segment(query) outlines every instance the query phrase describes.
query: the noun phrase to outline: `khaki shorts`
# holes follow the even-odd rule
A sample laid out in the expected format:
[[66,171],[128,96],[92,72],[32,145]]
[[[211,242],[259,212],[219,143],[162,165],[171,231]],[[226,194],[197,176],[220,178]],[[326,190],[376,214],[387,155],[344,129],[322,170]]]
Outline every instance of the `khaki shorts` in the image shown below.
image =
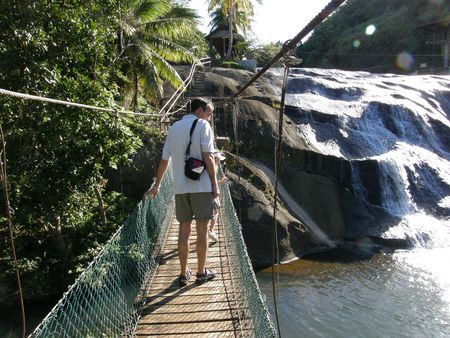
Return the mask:
[[213,218],[213,213],[214,207],[213,200],[213,194],[210,192],[203,192],[199,193],[175,194],[176,214],[176,219],[180,222],[184,222],[189,221],[193,219],[193,217],[198,220],[209,220]]

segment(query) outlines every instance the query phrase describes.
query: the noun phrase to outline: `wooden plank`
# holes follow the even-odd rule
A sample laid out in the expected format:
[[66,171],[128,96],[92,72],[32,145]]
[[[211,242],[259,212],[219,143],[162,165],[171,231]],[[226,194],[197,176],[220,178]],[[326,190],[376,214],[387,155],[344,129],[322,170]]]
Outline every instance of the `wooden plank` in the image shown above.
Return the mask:
[[182,296],[176,295],[168,296],[162,295],[150,297],[146,298],[146,302],[145,306],[156,306],[160,307],[163,305],[175,305],[198,304],[202,304],[222,302],[234,302],[236,298],[232,295],[222,294],[214,294],[205,299],[204,295],[188,295]]
[[[209,281],[208,283],[205,283],[204,287],[199,291],[208,289],[212,288],[216,290],[220,289],[231,290],[232,288],[231,280],[218,279],[218,280]],[[178,285],[178,281],[174,281],[170,284],[160,283],[152,283],[150,290],[149,289],[150,294],[154,292],[168,291],[175,290],[180,290],[180,286]],[[191,293],[194,289],[189,290],[185,292]],[[194,280],[188,282],[194,283]],[[188,284],[187,288],[188,287],[192,284]]]
[[[215,249],[211,249],[209,250],[208,251],[208,259],[218,258],[227,259],[231,256],[228,256],[224,250]],[[167,261],[173,260],[177,262],[179,262],[179,260],[178,253],[171,252],[167,254],[163,253],[160,257],[160,264]],[[196,252],[190,252],[189,257],[189,259],[193,259],[197,260],[197,256]]]
[[190,337],[197,338],[230,338],[247,337],[251,337],[251,335],[247,336],[245,332],[249,332],[248,331],[244,331],[242,335],[240,333],[236,333],[233,329],[232,331],[220,331],[201,333],[202,332],[189,333],[169,334],[171,335],[163,334],[137,334],[138,337],[183,337],[192,338]]
[[[214,256],[212,257],[208,256],[207,261],[207,265],[216,265],[220,267],[221,265],[220,263],[225,262],[223,261],[228,260],[226,256]],[[166,265],[175,265],[179,266],[179,261],[178,257],[166,260],[162,260],[160,263],[161,266]],[[197,262],[197,257],[189,257],[188,260],[188,265],[196,264]]]
[[196,295],[208,298],[207,296],[218,294],[230,294],[231,290],[225,290],[221,288],[207,288],[201,289],[197,288],[193,288],[187,292],[188,285],[187,287],[179,289],[154,290],[150,290],[146,297],[146,298],[166,296],[189,296]]
[[146,334],[147,335],[155,334],[162,335],[162,334],[166,335],[188,333],[193,333],[197,334],[202,333],[214,333],[230,331],[236,331],[236,323],[232,320],[227,320],[225,321],[207,321],[191,323],[178,323],[166,324],[168,323],[160,324],[153,324],[151,325],[139,324],[137,328],[136,333],[138,335]]
[[[171,276],[168,276],[160,275],[155,277],[152,281],[151,289],[157,289],[161,288],[156,286],[157,285],[165,285],[166,287],[171,284],[177,282],[177,276],[169,275]],[[222,273],[221,275],[215,277],[216,280],[221,280],[227,283],[229,282],[233,282],[233,280],[230,274],[226,272],[226,274]],[[189,282],[193,282],[195,281],[195,277],[191,277],[193,278]],[[146,288],[150,290],[150,287]]]
[[[156,283],[160,283],[159,280],[165,280],[169,283],[175,282],[177,279],[180,272],[179,269],[166,269],[165,271],[161,270],[160,273],[153,278],[152,283],[154,282]],[[226,280],[233,279],[232,276],[232,269],[231,271],[228,267],[223,269],[219,272],[216,271],[216,278],[214,279],[222,279]],[[194,266],[191,266],[192,271],[197,271],[196,270],[196,265],[192,265]],[[194,273],[194,277],[191,278],[194,278],[190,281],[194,282],[195,280],[195,272]]]
[[[141,309],[141,318],[135,331],[136,336],[197,337],[231,337],[254,336],[251,320],[247,320],[248,316],[244,300],[235,295],[233,287],[233,269],[225,249],[225,237],[221,228],[217,228],[220,242],[214,243],[210,242],[207,263],[207,267],[213,269],[216,273],[216,278],[201,285],[196,285],[194,275],[185,288],[178,285],[179,262],[177,250],[178,244],[178,223],[174,222],[169,231],[167,239],[160,256],[160,264],[149,286],[141,291],[145,303]],[[194,269],[197,265],[196,250],[195,224],[193,224],[190,242],[190,257],[187,265]],[[247,330],[244,335],[241,330]]]
[[207,321],[192,323],[171,323],[139,325],[136,332],[137,335],[156,336],[176,336],[188,334],[195,335],[197,336],[207,334],[208,337],[223,337],[225,333],[234,333],[236,337],[254,337],[254,334],[251,330],[250,322],[240,322],[237,320],[229,320],[225,321]]
[[143,315],[150,313],[168,313],[166,314],[175,313],[187,313],[213,311],[231,310],[235,310],[240,307],[240,308],[245,309],[244,304],[234,304],[234,300],[232,304],[228,301],[217,301],[210,303],[203,303],[203,302],[183,304],[165,304],[163,307],[152,304],[146,305],[142,308],[141,313]]
[[149,313],[141,319],[140,324],[158,324],[181,323],[195,323],[209,321],[239,320],[239,318],[235,311],[228,309],[227,310],[217,311],[190,312],[184,313],[170,313],[170,315],[166,313]]

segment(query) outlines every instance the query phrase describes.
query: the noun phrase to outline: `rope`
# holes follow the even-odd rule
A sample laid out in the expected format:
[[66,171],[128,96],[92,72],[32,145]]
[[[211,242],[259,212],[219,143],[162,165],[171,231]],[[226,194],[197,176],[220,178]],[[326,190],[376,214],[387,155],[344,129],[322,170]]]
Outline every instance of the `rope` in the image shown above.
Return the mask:
[[[377,54],[357,53],[337,53],[317,52],[302,52],[302,55],[314,54],[315,55],[321,55],[342,56],[359,56],[378,57],[396,57],[400,54],[399,53],[395,54]],[[430,57],[441,56],[444,54],[417,54],[411,53],[412,56],[419,57]]]
[[7,215],[8,221],[10,239],[13,258],[19,295],[21,311],[22,329],[22,337],[24,338],[26,334],[26,324],[24,302],[19,269],[18,265],[13,233],[12,224],[12,216],[11,209],[9,201],[8,186],[7,170],[6,165],[7,161],[6,154],[6,148],[4,136],[2,127],[0,124],[0,132],[2,147],[2,159],[0,156],[0,178],[2,182],[4,199],[4,203]]
[[[219,253],[221,265],[222,267],[224,264],[222,256],[222,247],[225,246],[224,250],[227,257],[227,262],[231,262],[230,253],[231,250],[228,246],[228,238],[227,233],[224,229],[224,223],[222,214],[223,212],[222,206],[219,207],[217,222],[218,234],[223,231],[223,245],[219,242]],[[236,286],[237,284],[234,277],[234,274],[230,274],[231,280],[231,286],[234,297],[234,305],[238,311],[238,315],[239,327],[241,331],[241,336],[242,334],[243,327],[241,319],[241,313],[244,313],[240,306],[240,302],[238,302],[239,296]],[[228,292],[226,292],[227,303],[231,303],[233,301],[229,297]],[[226,288],[226,283],[224,283],[224,287]],[[230,265],[230,271],[232,268]],[[219,227],[220,224],[220,229]]]
[[[160,116],[171,101],[173,101],[170,106],[167,110],[169,112],[173,107],[178,100],[181,95],[186,89],[190,84],[192,80],[197,66],[201,65],[202,66],[211,62],[209,57],[200,59],[192,65],[188,76],[183,82],[183,84],[178,87],[174,93],[160,110],[158,113]],[[172,115],[184,108],[188,104],[187,103],[181,108],[172,113],[168,113],[164,114],[160,121],[161,124],[168,115]]]
[[[104,337],[135,336],[134,331],[141,315],[140,309],[148,300],[148,286],[152,280],[160,261],[160,250],[167,236],[174,207],[172,172],[170,165],[161,185],[161,191],[155,199],[149,198],[139,203],[136,209],[102,249],[102,250],[64,295],[59,302],[30,336],[34,338],[41,337]],[[221,208],[217,225],[218,231],[223,233],[223,243],[219,244],[228,258],[231,284],[227,289],[227,299],[237,312],[234,321],[236,336],[268,337],[276,337],[276,331],[273,326],[256,279],[244,242],[239,221],[234,208],[228,185],[224,184],[221,190]]]
[[143,116],[160,116],[157,114],[153,114],[141,113],[124,110],[119,110],[111,108],[106,108],[89,105],[73,102],[60,100],[39,96],[21,93],[16,92],[0,88],[0,94],[3,95],[19,98],[27,100],[31,100],[52,103],[62,105],[88,109],[101,111],[106,112],[122,114],[127,114]]
[[[274,202],[273,217],[274,221],[273,234],[272,257],[272,284],[274,303],[275,313],[279,337],[281,337],[276,297],[275,268],[275,263],[279,264],[279,256],[278,235],[277,230],[278,226],[276,216],[278,196],[278,185],[279,177],[281,169],[282,153],[282,142],[284,109],[285,97],[289,70],[289,66],[287,64],[285,67],[283,81],[281,96],[281,103],[279,113],[279,123],[276,153],[275,160],[275,169]],[[275,260],[275,254],[277,259]]]
[[241,88],[238,92],[227,100],[232,101],[235,99],[247,88],[254,82],[270,68],[281,58],[286,55],[297,46],[298,43],[333,12],[346,0],[333,0],[317,15],[292,39],[286,41],[283,45],[282,49],[256,74],[249,80],[245,86]]

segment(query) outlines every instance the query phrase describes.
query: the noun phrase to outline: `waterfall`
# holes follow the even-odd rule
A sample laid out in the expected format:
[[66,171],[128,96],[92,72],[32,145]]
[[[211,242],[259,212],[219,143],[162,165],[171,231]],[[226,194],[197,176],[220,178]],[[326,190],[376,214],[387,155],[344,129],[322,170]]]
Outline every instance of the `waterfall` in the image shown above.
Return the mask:
[[[405,76],[389,74],[373,74],[362,72],[348,72],[335,70],[297,69],[291,74],[288,87],[287,104],[292,107],[290,116],[296,123],[297,133],[312,152],[325,156],[338,158],[348,162],[348,168],[353,194],[366,204],[381,208],[390,214],[403,220],[383,234],[388,238],[397,236],[411,239],[417,246],[446,245],[450,242],[450,87],[449,76]],[[345,177],[345,172],[340,172],[334,176]],[[373,171],[367,172],[368,166]]]

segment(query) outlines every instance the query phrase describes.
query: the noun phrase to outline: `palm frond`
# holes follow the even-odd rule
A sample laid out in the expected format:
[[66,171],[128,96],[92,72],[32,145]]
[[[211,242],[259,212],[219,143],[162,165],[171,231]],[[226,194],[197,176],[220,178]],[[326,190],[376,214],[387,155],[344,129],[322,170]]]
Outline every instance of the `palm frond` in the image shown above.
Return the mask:
[[179,75],[169,62],[193,62],[195,58],[189,50],[177,43],[195,35],[195,28],[198,23],[198,15],[191,9],[174,4],[174,0],[123,0],[124,12],[119,23],[125,37],[124,48],[121,55],[124,74],[132,80],[126,82],[123,90],[126,104],[136,105],[138,94],[143,94],[146,99],[154,102],[155,98],[162,95],[163,82],[167,81],[176,87],[183,84]]
[[141,0],[137,6],[133,10],[133,14],[135,18],[138,18],[141,24],[145,24],[151,21],[155,20],[160,17],[163,17],[169,13],[172,7],[170,0]]
[[152,22],[147,25],[146,36],[158,36],[165,39],[170,40],[177,41],[184,40],[195,35],[195,31],[191,28],[196,25],[189,20],[181,19],[169,18],[171,19],[163,19],[156,22]]
[[228,2],[228,0],[208,0],[208,12],[212,12],[218,8],[222,8],[224,4],[225,1]]
[[121,20],[120,19],[119,24],[125,35],[125,36],[130,37],[134,35],[137,31],[136,27],[128,22],[127,20]]
[[157,37],[152,37],[145,41],[148,47],[154,52],[166,60],[174,63],[187,62],[191,63],[195,61],[195,57],[192,52],[180,45],[172,41],[167,40]]
[[160,78],[157,72],[157,67],[150,59],[150,62],[143,65],[141,71],[140,84],[144,98],[148,101],[153,103],[157,103],[157,99],[163,97],[163,83]]
[[145,44],[141,46],[143,53],[142,64],[149,65],[154,65],[156,68],[156,74],[163,79],[169,81],[172,85],[177,86],[182,85],[182,81],[180,76],[176,71],[165,59],[146,44]]

